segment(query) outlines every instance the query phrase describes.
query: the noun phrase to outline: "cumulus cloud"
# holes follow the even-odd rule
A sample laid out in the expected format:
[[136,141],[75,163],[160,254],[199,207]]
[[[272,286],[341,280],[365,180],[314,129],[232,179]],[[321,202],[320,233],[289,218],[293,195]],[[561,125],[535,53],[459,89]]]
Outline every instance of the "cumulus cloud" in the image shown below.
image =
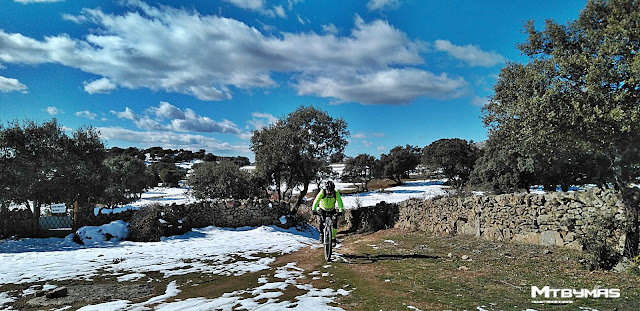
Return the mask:
[[240,134],[241,132],[236,124],[228,120],[216,121],[211,118],[197,115],[192,109],[186,108],[184,111],[166,102],[161,102],[159,106],[147,109],[146,113],[139,115],[134,112],[127,106],[124,111],[119,112],[115,111],[110,112],[121,119],[125,119],[133,121],[138,128],[146,130],[157,130],[183,132],[220,133]]
[[53,116],[57,115],[61,113],[61,110],[54,106],[48,106],[45,110],[47,113]]
[[320,77],[315,79],[302,81],[296,85],[299,95],[314,95],[322,97],[331,98],[347,102],[359,102],[363,104],[405,104],[423,96],[439,98],[454,98],[463,95],[468,83],[463,78],[451,79],[446,74],[436,75],[429,72],[416,69],[389,69],[384,71],[354,76],[347,76],[336,78]]
[[323,25],[321,26],[324,32],[328,34],[330,34],[337,35],[339,31],[337,27],[334,24],[330,23],[331,24]]
[[116,89],[117,87],[116,85],[112,83],[109,79],[105,78],[101,78],[92,82],[85,82],[84,85],[84,89],[87,93],[92,94],[107,94]]
[[126,119],[134,121],[137,120],[137,115],[128,107],[126,107],[124,112],[117,112],[112,110],[111,113],[115,115],[120,119]]
[[276,123],[277,122],[277,118],[271,114],[267,113],[254,112],[253,114],[252,112],[252,120],[247,121],[248,125],[247,128],[250,129],[261,129],[268,125],[271,125]]
[[464,46],[453,45],[449,40],[436,40],[434,46],[436,50],[445,52],[453,57],[462,61],[473,67],[479,66],[484,67],[491,67],[501,63],[504,63],[506,59],[501,55],[495,52],[485,52],[478,46],[469,44]]
[[285,18],[286,14],[283,6],[274,6],[270,9],[266,9],[266,4],[264,0],[223,0],[240,8],[260,13],[261,14],[272,17],[276,17]]
[[[128,0],[127,11],[120,14],[105,13],[100,9],[84,9],[80,15],[66,19],[89,24],[94,30],[83,38],[72,38],[67,35],[52,36],[37,40],[20,34],[0,32],[0,62],[29,64],[56,63],[76,68],[105,78],[85,85],[92,91],[107,91],[115,86],[133,89],[144,88],[184,94],[208,101],[232,99],[232,89],[270,88],[278,86],[271,76],[275,73],[291,74],[292,85],[298,89],[298,94],[320,94],[316,87],[325,82],[357,83],[345,86],[344,90],[332,90],[330,95],[342,102],[372,102],[372,98],[379,96],[387,103],[402,104],[421,95],[440,98],[450,96],[451,89],[434,87],[434,81],[424,80],[412,82],[398,81],[405,89],[394,90],[386,88],[380,90],[364,87],[378,77],[396,71],[399,78],[408,77],[410,72],[420,72],[423,77],[435,77],[436,84],[462,85],[458,78],[447,78],[414,67],[424,63],[421,53],[425,51],[425,43],[408,38],[406,34],[382,20],[366,22],[359,16],[354,17],[354,26],[348,35],[336,36],[329,27],[327,34],[279,32],[275,35],[266,35],[238,20],[163,6],[154,7],[140,1]],[[264,1],[228,0],[237,5],[249,9],[265,7]],[[402,95],[408,88],[410,96]]]
[[397,8],[400,4],[400,0],[369,0],[367,3],[367,7],[370,11],[386,9],[393,9]]
[[203,148],[214,152],[228,152],[235,153],[239,152],[246,153],[250,152],[249,146],[244,144],[239,144],[235,145],[227,142],[222,142],[216,139],[202,135],[187,134],[181,133],[162,131],[138,131],[126,129],[118,127],[98,127],[102,139],[109,140],[113,140],[124,141],[147,146],[156,146],[160,145],[166,148],[198,150]]
[[83,110],[85,111],[79,111],[75,113],[75,116],[85,118],[91,120],[95,120],[95,119],[97,116],[98,115],[87,110]]
[[0,77],[0,92],[6,93],[14,91],[17,91],[23,93],[27,93],[27,87],[16,79],[12,78],[8,78],[1,76]]

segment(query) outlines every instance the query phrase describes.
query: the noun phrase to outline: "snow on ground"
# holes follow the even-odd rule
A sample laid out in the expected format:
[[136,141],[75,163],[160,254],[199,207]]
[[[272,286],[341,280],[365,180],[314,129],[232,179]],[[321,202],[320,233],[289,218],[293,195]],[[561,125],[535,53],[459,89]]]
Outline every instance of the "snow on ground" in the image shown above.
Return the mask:
[[183,169],[187,171],[191,170],[195,164],[203,163],[204,161],[199,159],[195,159],[188,162],[186,162],[176,163],[175,165],[179,168]]
[[426,199],[441,195],[446,195],[444,182],[439,180],[423,180],[421,181],[410,181],[400,186],[392,187],[388,188],[383,191],[374,191],[350,195],[343,195],[342,198],[345,208],[350,209],[360,206],[372,206],[383,200],[388,203],[396,203],[404,201],[411,198],[417,198]]
[[[122,300],[87,306],[78,309],[83,311],[104,310],[210,310],[258,309],[263,310],[343,310],[333,306],[337,297],[350,294],[345,289],[319,289],[310,284],[304,270],[291,263],[274,269],[268,266],[275,261],[274,256],[295,251],[318,240],[318,232],[313,229],[306,231],[269,227],[226,229],[214,227],[193,230],[185,235],[166,238],[156,243],[120,242],[104,241],[85,246],[77,245],[67,239],[26,239],[18,241],[5,241],[0,244],[0,262],[11,262],[11,265],[0,265],[0,284],[18,284],[76,279],[90,279],[96,276],[115,277],[120,283],[144,279],[149,272],[161,272],[165,278],[190,273],[208,273],[222,275],[240,275],[245,273],[271,270],[272,277],[263,274],[258,280],[259,286],[227,293],[217,298],[193,298],[171,302],[166,301],[189,288],[184,285],[181,289],[174,280],[169,283],[164,294],[140,303]],[[0,293],[0,309],[16,300],[7,293]],[[291,290],[301,291],[299,295],[290,301],[278,298]],[[95,233],[97,226],[86,230]],[[115,224],[105,228],[114,228]]]
[[5,310],[4,307],[5,304],[7,304],[11,303],[15,301],[15,298],[12,297],[7,294],[8,293],[3,292],[1,293],[0,294],[0,308],[4,308],[2,309]]
[[189,194],[190,188],[186,187],[173,188],[167,187],[155,187],[142,194],[141,199],[126,205],[117,207],[112,209],[108,208],[100,208],[98,207],[94,208],[94,215],[98,215],[98,213],[106,214],[119,213],[129,210],[137,210],[146,205],[158,204],[167,205],[172,204],[185,205],[199,201]]
[[84,244],[89,244],[102,243],[106,241],[122,241],[127,238],[128,232],[128,224],[121,220],[119,220],[100,226],[86,226],[78,229],[76,233],[80,238]]
[[[270,283],[267,278],[260,278],[258,287],[240,290],[224,294],[217,298],[212,299],[202,298],[190,298],[185,300],[168,303],[163,302],[170,297],[169,288],[164,296],[158,297],[161,303],[153,309],[162,311],[173,310],[254,310],[258,309],[267,311],[274,310],[344,310],[337,307],[330,306],[339,295],[348,295],[349,291],[341,289],[335,290],[329,288],[325,289],[316,289],[310,284],[301,282],[306,278],[303,269],[297,267],[295,262],[276,269],[274,276],[277,280]],[[298,290],[304,292],[292,301],[281,301],[277,298],[281,296],[288,290]],[[137,307],[143,307],[150,304],[132,305],[127,301],[120,301],[117,307],[122,309],[131,310]],[[78,309],[85,311],[111,309],[113,305],[102,304]],[[176,287],[173,292],[180,291]]]
[[[209,273],[223,275],[236,275],[268,269],[268,265],[274,261],[276,255],[292,252],[315,242],[318,236],[317,231],[304,232],[293,229],[286,230],[276,227],[269,227],[226,229],[215,227],[200,228],[183,235],[166,238],[159,242],[146,243],[125,241],[121,242],[108,241],[84,246],[73,243],[69,238],[27,239],[16,241],[4,241],[0,243],[0,262],[11,262],[11,265],[0,265],[0,284],[17,284],[75,279],[89,280],[98,275],[120,275],[160,272],[166,277],[191,273]],[[259,259],[258,254],[269,254]]]

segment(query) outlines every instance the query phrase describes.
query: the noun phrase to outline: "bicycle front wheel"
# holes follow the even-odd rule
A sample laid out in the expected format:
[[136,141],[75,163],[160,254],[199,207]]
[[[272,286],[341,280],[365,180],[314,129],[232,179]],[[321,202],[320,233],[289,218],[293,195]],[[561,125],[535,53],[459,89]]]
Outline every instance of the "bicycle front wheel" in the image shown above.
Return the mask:
[[324,253],[325,259],[327,262],[331,261],[332,247],[332,224],[331,217],[327,217],[325,223],[323,235],[324,239]]

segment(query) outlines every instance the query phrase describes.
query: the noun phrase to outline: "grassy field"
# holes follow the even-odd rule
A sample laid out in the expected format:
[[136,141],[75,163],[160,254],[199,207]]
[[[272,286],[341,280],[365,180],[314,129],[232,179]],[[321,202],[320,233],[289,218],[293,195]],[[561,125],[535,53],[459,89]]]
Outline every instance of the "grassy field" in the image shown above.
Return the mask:
[[[640,277],[631,273],[590,271],[578,263],[582,255],[579,251],[538,246],[491,242],[470,237],[438,236],[416,232],[408,233],[395,230],[387,230],[368,235],[345,236],[343,247],[339,250],[343,258],[332,264],[329,270],[334,277],[333,287],[355,288],[350,295],[340,299],[340,307],[349,310],[443,310],[581,310],[580,307],[601,310],[640,310]],[[573,300],[573,304],[532,304],[531,286],[572,289],[617,288],[621,290],[621,298],[616,299],[594,298],[568,299],[539,297],[534,300]]]

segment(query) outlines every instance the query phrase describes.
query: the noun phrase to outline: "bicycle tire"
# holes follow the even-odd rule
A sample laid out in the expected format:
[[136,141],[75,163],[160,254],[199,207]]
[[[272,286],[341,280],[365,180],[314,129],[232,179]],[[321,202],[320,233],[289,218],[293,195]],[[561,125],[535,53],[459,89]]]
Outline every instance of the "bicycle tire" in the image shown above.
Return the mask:
[[325,260],[328,262],[332,261],[331,260],[332,248],[333,247],[332,242],[332,218],[333,217],[329,216],[325,218],[325,223],[323,235],[324,239],[324,252]]

